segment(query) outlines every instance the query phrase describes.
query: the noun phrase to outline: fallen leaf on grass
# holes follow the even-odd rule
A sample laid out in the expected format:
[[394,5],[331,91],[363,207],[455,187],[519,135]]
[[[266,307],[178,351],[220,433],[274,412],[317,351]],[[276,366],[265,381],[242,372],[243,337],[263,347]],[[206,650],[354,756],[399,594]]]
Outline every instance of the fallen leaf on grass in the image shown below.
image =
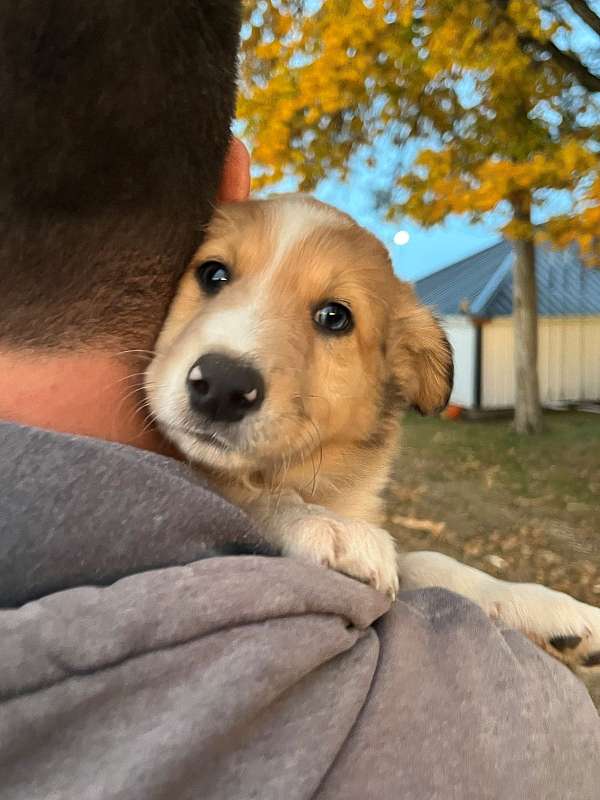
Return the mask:
[[505,538],[502,538],[499,543],[502,551],[506,553],[519,547],[519,539],[516,535],[512,535]]
[[587,513],[589,510],[589,505],[583,502],[572,501],[566,503],[566,511],[570,513]]
[[553,495],[547,495],[540,497],[516,497],[514,501],[516,505],[522,508],[537,507],[542,506],[547,504],[553,500]]
[[473,557],[478,557],[482,555],[483,551],[483,543],[479,540],[472,540],[464,544],[463,549],[466,556]]
[[487,489],[491,489],[493,487],[495,478],[498,474],[501,468],[500,465],[496,465],[487,469],[485,473],[485,484]]
[[423,484],[413,488],[405,486],[397,486],[393,487],[392,491],[395,497],[402,502],[414,502],[422,495],[426,493],[426,488]]
[[391,518],[392,523],[397,524],[412,530],[421,530],[429,532],[435,536],[440,536],[445,529],[447,523],[443,522],[436,522],[424,519],[396,515]]
[[490,554],[485,557],[486,561],[490,563],[494,567],[499,570],[505,569],[508,565],[508,563],[505,559],[498,555],[494,554]]
[[536,552],[536,557],[546,566],[551,566],[557,564],[561,562],[561,557],[554,552],[546,549],[541,549]]

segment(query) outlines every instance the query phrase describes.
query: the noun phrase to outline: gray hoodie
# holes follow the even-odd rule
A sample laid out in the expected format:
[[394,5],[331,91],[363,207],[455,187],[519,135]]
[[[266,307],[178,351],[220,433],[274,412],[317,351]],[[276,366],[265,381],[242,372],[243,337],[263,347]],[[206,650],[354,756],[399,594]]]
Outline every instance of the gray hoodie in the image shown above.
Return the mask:
[[600,720],[582,685],[567,670],[515,632],[499,630],[470,602],[438,589],[403,595],[390,610],[385,597],[339,574],[273,556],[243,514],[210,491],[189,468],[163,457],[110,443],[0,424],[0,604],[7,608],[0,612],[0,799],[5,800],[226,800],[363,799],[450,800],[597,800],[600,795]]

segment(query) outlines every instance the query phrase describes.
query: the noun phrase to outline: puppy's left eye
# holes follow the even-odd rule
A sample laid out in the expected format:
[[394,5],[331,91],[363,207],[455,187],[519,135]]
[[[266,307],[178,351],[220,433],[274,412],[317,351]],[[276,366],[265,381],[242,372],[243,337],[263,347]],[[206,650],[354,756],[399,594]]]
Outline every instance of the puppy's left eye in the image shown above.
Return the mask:
[[328,302],[315,311],[313,318],[317,325],[328,332],[336,334],[339,333],[348,332],[353,327],[353,318],[350,309],[338,302]]
[[219,292],[231,278],[231,274],[228,268],[220,262],[212,260],[203,263],[198,266],[196,270],[196,278],[200,286],[206,294],[213,295]]

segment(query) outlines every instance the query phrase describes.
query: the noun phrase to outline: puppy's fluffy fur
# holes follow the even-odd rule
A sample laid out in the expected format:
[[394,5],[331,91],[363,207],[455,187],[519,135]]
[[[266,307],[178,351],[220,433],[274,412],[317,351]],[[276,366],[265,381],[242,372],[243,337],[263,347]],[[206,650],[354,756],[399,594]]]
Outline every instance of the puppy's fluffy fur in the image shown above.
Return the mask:
[[[340,570],[394,596],[399,587],[444,586],[470,596],[491,615],[521,629],[564,661],[592,665],[600,646],[600,611],[542,587],[503,583],[436,553],[413,553],[398,557],[393,539],[381,528],[383,491],[396,453],[401,410],[411,406],[428,415],[446,406],[452,385],[452,354],[444,333],[429,311],[419,304],[410,286],[396,277],[383,244],[343,213],[305,196],[287,195],[274,198],[221,207],[179,288],[147,373],[146,388],[152,410],[162,430],[188,458],[198,465],[221,492],[252,514],[283,553]],[[264,402],[232,423],[198,412],[190,398],[190,374],[200,357],[210,354],[253,367],[264,381]],[[318,326],[318,310],[330,303],[340,304],[351,313],[351,325],[336,332]],[[207,292],[197,274],[206,262],[225,265],[228,276],[217,292]]]

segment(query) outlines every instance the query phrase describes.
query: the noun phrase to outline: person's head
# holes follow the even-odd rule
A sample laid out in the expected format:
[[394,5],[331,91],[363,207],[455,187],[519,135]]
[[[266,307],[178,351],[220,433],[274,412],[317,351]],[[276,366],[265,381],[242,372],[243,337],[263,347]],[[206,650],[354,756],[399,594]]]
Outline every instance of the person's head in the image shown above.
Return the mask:
[[4,0],[0,10],[0,278],[2,289],[0,348],[66,351],[94,348],[114,351],[152,346],[181,273],[195,248],[215,201],[227,147],[234,105],[240,0],[84,0]]
[[[2,288],[0,322],[0,417],[66,430],[123,439],[123,433],[108,433],[90,419],[101,407],[100,396],[109,398],[108,381],[116,379],[112,361],[125,351],[152,348],[182,272],[199,243],[222,186],[224,199],[241,199],[247,194],[248,154],[235,139],[231,150],[230,126],[234,110],[237,55],[240,21],[240,0],[53,0],[5,0],[0,6],[0,281]],[[94,386],[93,373],[97,376],[97,397],[88,397]],[[116,411],[105,399],[105,415]],[[56,397],[63,403],[57,420]]]

